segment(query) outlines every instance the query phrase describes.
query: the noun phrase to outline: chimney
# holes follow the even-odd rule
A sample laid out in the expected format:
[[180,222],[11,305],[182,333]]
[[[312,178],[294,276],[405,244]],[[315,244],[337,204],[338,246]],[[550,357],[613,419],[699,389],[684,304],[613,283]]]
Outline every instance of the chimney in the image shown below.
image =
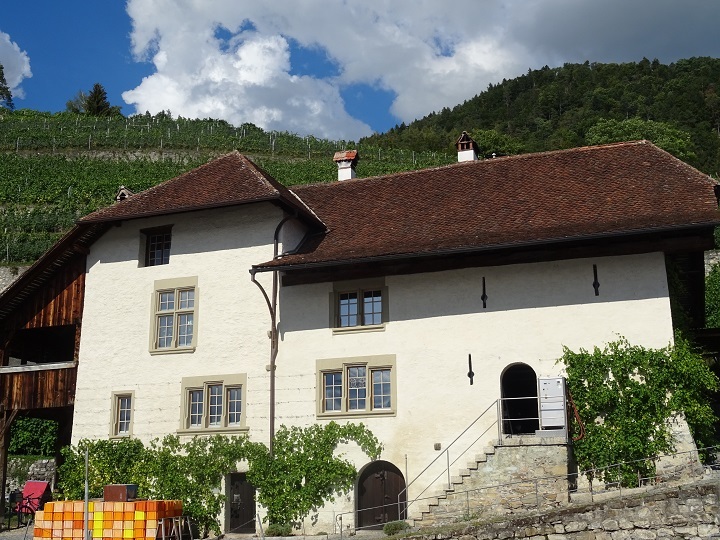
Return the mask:
[[478,147],[476,143],[465,130],[455,144],[458,151],[458,162],[470,161],[474,161],[478,159]]
[[341,181],[351,179],[356,177],[356,173],[355,169],[359,156],[357,150],[349,150],[345,151],[339,151],[334,154],[333,161],[337,163],[338,169],[338,180]]
[[116,202],[120,202],[130,197],[135,194],[130,190],[123,185],[122,184],[116,194],[115,198]]

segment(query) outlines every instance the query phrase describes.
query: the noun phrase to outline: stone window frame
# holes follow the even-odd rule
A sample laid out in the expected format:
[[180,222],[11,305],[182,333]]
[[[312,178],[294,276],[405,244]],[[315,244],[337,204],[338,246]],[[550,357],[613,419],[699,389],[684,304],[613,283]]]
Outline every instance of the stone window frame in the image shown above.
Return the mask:
[[[132,437],[135,412],[134,410],[135,404],[135,400],[134,391],[113,391],[111,394],[111,407],[110,430],[109,434],[111,438],[128,438]],[[129,424],[126,432],[120,432],[120,422],[121,400],[129,398]]]
[[[398,407],[397,396],[397,373],[396,356],[392,354],[321,359],[316,360],[316,417],[321,418],[346,418],[388,416],[396,416]],[[349,409],[348,377],[349,369],[358,366],[366,367],[366,407],[361,410],[353,410]],[[374,409],[373,404],[373,389],[372,372],[384,369],[390,369],[390,390],[391,404],[389,408]],[[341,409],[337,411],[331,411],[325,410],[325,374],[340,373],[342,389]]]
[[[150,327],[149,336],[149,350],[151,354],[191,353],[196,350],[198,340],[199,304],[198,276],[189,277],[155,280],[151,303]],[[178,346],[177,341],[178,337],[179,315],[192,314],[192,336],[190,345]],[[169,315],[173,315],[173,334],[171,347],[158,347],[160,319]],[[177,301],[178,291],[194,290],[193,307],[184,309],[177,307]],[[172,310],[162,311],[160,307],[160,295],[174,290],[176,307]]]
[[[185,377],[181,381],[181,410],[179,434],[218,433],[235,433],[248,431],[246,407],[247,401],[247,373],[231,374]],[[210,413],[209,388],[214,386],[222,386],[222,409],[220,425],[210,425],[209,420]],[[237,424],[229,424],[229,397],[230,389],[241,389],[241,404],[240,419]],[[191,426],[191,392],[202,390],[203,399],[202,403],[203,407],[201,415],[201,426]]]
[[[330,294],[329,305],[329,325],[334,334],[358,333],[363,332],[384,331],[390,318],[389,307],[389,292],[384,278],[370,278],[366,279],[337,282],[333,283],[333,290]],[[381,322],[377,324],[365,325],[362,319],[363,293],[367,291],[377,291],[381,292]],[[340,298],[342,294],[355,293],[358,299],[358,324],[351,326],[341,326],[340,319]]]

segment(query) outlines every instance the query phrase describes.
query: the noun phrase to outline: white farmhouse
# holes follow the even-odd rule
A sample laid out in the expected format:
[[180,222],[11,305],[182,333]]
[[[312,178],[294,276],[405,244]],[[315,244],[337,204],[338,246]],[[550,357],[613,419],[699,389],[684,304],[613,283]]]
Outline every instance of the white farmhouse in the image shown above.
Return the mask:
[[[336,421],[364,422],[385,445],[380,460],[371,464],[353,447],[344,449],[360,469],[355,492],[320,510],[313,530],[333,530],[339,522],[365,528],[399,517],[397,502],[428,495],[444,487],[446,459],[437,459],[460,434],[467,433],[451,450],[452,459],[478,445],[524,434],[564,435],[564,418],[542,417],[538,405],[538,378],[561,385],[561,347],[588,348],[624,337],[634,344],[662,348],[674,339],[667,268],[671,263],[689,292],[679,300],[699,328],[703,323],[703,251],[713,246],[713,228],[720,222],[713,180],[646,141],[480,160],[473,141],[465,134],[458,140],[458,164],[373,178],[356,177],[357,151],[336,153],[340,180],[288,189],[236,152],[201,167],[80,219],[74,229],[0,297],[0,317],[6,326],[0,376],[5,424],[15,410],[55,408],[73,421],[71,439],[136,437],[146,441],[172,433],[188,438],[200,434],[244,434],[267,443],[276,427]],[[228,474],[226,530],[255,530],[253,492],[242,472]],[[77,377],[62,403],[22,402],[20,389],[12,400],[4,390],[39,372],[57,382]]]

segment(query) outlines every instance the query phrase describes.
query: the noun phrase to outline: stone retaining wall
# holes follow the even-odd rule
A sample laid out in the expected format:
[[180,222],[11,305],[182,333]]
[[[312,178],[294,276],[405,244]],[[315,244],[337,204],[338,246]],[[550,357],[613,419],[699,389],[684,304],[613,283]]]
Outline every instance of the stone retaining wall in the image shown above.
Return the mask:
[[50,483],[52,489],[54,489],[54,484],[56,464],[54,459],[42,459],[35,461],[27,468],[27,464],[21,457],[20,459],[10,456],[8,459],[6,487],[6,492],[10,492],[18,490],[22,490],[26,480],[31,480],[46,481]]
[[485,459],[477,464],[477,469],[468,471],[469,475],[455,480],[453,493],[448,493],[446,499],[440,499],[430,509],[431,514],[423,513],[422,526],[429,523],[442,524],[465,517],[485,518],[527,513],[532,510],[548,510],[568,504],[568,475],[571,458],[569,446],[562,440],[527,437],[505,439],[502,446],[496,445]]
[[718,513],[720,509],[719,501],[720,485],[717,478],[681,488],[656,488],[649,492],[622,499],[564,508],[543,514],[481,525],[446,527],[444,531],[424,534],[420,533],[410,537],[422,540],[444,540],[448,539],[467,540],[596,540],[693,539],[720,538],[720,531]]

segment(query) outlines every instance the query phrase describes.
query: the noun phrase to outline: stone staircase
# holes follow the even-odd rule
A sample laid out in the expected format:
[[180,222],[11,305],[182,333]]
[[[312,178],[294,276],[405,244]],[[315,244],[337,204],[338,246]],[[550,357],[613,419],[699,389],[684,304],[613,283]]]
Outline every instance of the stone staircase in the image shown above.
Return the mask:
[[554,508],[566,501],[568,490],[567,476],[570,459],[569,447],[563,437],[516,436],[504,439],[500,445],[497,440],[490,443],[450,480],[450,484],[438,489],[429,497],[425,497],[410,504],[409,515],[417,526],[437,525],[469,518],[504,516],[539,508]]

